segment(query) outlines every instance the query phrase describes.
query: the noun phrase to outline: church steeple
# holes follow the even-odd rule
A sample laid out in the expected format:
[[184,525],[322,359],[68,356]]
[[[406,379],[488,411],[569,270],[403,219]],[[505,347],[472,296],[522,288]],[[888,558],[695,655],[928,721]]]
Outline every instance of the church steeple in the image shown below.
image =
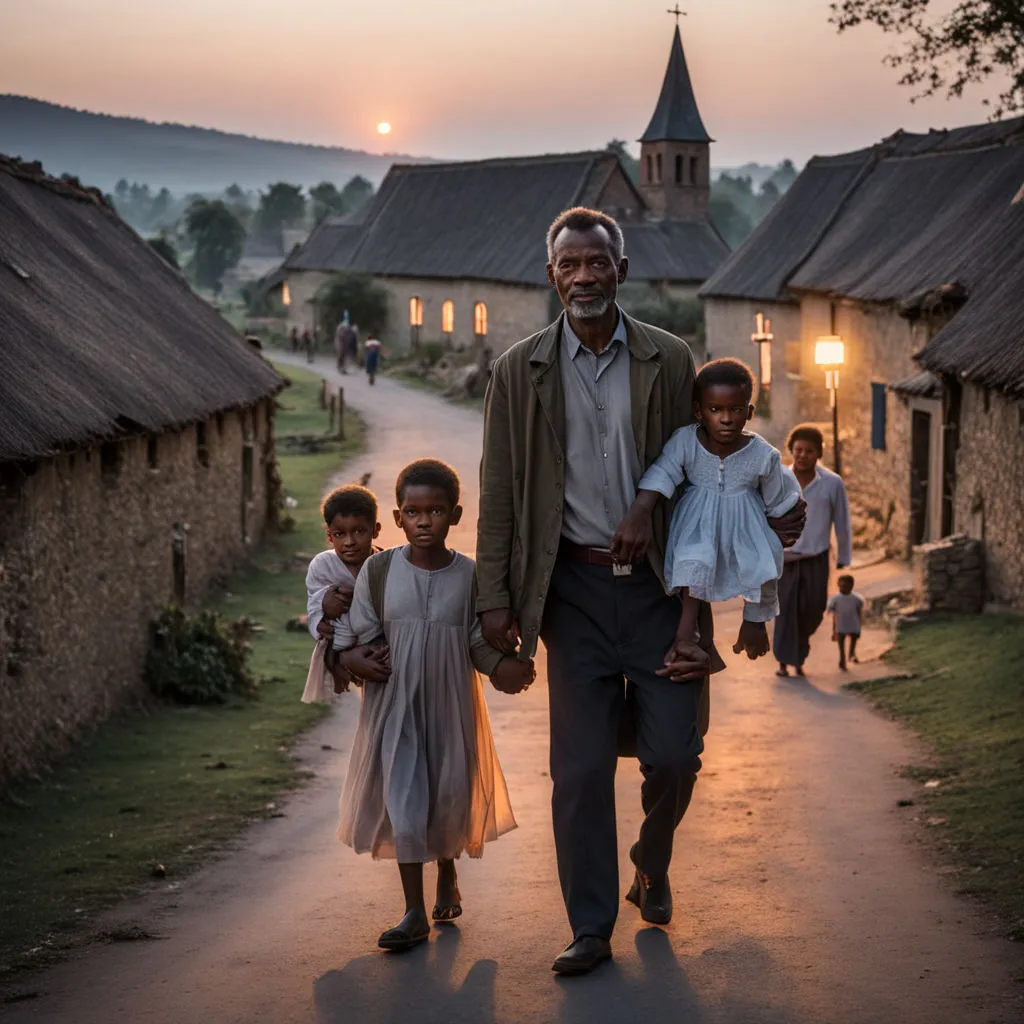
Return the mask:
[[694,93],[677,24],[661,92],[651,120],[641,138],[641,191],[654,211],[664,217],[685,217],[706,214],[710,198],[710,137],[702,121]]

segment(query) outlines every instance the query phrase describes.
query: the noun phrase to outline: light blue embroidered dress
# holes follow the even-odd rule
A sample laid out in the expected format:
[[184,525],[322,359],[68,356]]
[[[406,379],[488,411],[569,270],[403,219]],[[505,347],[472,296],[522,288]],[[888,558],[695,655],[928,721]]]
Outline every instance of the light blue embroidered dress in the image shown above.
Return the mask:
[[686,586],[691,595],[703,601],[721,601],[739,597],[764,605],[770,618],[779,612],[775,585],[783,570],[783,545],[769,527],[765,516],[778,517],[793,508],[801,494],[794,477],[782,468],[780,453],[757,434],[746,434],[750,439],[742,449],[724,458],[712,454],[700,442],[697,424],[675,430],[662,452],[641,478],[637,488],[658,492],[670,499],[684,480],[687,485],[675,509],[670,526],[665,565],[666,585],[671,592]]

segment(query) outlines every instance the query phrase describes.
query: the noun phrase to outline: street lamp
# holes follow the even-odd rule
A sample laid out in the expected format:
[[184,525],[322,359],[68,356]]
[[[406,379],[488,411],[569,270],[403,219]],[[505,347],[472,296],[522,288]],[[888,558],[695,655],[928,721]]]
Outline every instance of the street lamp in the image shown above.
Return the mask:
[[826,386],[829,392],[832,414],[834,457],[834,468],[836,473],[841,475],[841,462],[838,420],[839,369],[844,363],[845,357],[844,341],[837,335],[820,336],[815,343],[815,364],[825,370]]

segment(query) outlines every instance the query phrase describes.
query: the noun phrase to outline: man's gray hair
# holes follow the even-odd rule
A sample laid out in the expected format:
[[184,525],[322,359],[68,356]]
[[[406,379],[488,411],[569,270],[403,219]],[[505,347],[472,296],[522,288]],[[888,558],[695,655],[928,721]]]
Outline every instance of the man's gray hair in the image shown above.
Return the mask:
[[624,256],[624,239],[622,231],[616,220],[604,212],[584,207],[573,207],[562,212],[553,222],[547,232],[547,254],[549,263],[554,263],[554,244],[562,230],[587,231],[597,227],[603,227],[609,236],[613,257],[616,263]]

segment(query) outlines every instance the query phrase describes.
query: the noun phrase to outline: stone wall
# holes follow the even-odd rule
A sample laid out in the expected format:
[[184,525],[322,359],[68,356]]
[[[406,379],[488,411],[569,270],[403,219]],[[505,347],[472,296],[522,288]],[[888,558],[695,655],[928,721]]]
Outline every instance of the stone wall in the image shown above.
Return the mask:
[[963,386],[957,459],[954,505],[954,525],[958,532],[983,542],[986,555],[986,595],[989,600],[1024,609],[1024,410],[1024,403],[1010,400],[968,382]]
[[759,352],[750,337],[755,328],[755,318],[758,311],[771,320],[772,344],[772,383],[769,415],[756,417],[751,427],[777,447],[782,447],[790,429],[802,418],[799,407],[801,318],[799,305],[744,300],[709,298],[704,301],[707,358],[733,357],[744,362],[759,376]]
[[276,496],[272,398],[244,410],[224,413],[184,430],[95,446],[25,466],[0,466],[0,780],[35,769],[66,749],[71,741],[140,692],[149,621],[174,595],[173,539],[176,525],[186,528],[185,599],[193,607],[234,568],[263,534]]
[[981,542],[961,535],[954,535],[935,542],[914,547],[912,554],[915,605],[930,612],[964,613],[975,614],[983,610],[985,594],[984,569],[984,554]]

